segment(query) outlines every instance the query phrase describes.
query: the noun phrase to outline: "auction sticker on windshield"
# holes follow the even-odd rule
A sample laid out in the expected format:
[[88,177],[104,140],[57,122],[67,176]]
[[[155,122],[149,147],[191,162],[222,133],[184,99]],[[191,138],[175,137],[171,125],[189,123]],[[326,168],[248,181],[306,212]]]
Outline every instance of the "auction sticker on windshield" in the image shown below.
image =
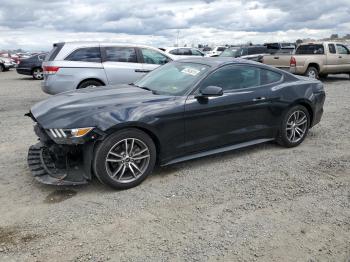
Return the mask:
[[196,76],[199,72],[200,74],[200,71],[196,69],[188,67],[187,67],[182,70],[180,71],[183,73],[188,74],[194,76]]

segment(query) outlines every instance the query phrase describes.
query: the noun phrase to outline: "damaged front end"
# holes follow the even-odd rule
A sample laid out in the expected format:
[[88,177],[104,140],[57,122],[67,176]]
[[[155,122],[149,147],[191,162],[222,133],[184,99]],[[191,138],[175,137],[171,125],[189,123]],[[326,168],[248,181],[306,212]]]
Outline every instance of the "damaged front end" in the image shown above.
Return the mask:
[[[68,133],[62,129],[53,131],[51,128],[46,130],[37,123],[34,127],[34,131],[39,138],[39,142],[29,148],[27,161],[31,172],[35,179],[44,184],[59,185],[77,185],[86,184],[92,177],[92,170],[91,165],[93,156],[93,152],[96,141],[103,135],[96,130],[92,130],[88,135],[79,137],[69,137]],[[30,116],[35,121],[34,117],[29,112],[26,116]]]

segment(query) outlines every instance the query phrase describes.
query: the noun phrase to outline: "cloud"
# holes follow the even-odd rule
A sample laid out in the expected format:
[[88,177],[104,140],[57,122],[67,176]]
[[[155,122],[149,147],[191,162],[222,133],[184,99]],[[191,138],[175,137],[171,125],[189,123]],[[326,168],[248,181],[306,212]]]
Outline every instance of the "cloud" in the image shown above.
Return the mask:
[[288,41],[293,41],[297,38],[314,37],[318,38],[328,36],[332,33],[346,34],[350,32],[350,0],[324,1],[312,0],[308,1],[270,0],[235,1],[225,0],[216,1],[208,0],[159,0],[129,1],[121,0],[117,1],[109,0],[55,0],[51,1],[39,0],[1,0],[0,11],[0,48],[8,48],[13,46],[48,49],[54,40],[94,40],[135,41],[158,45],[172,45],[175,41],[179,29],[180,43],[240,43],[249,41],[262,42],[282,39]]

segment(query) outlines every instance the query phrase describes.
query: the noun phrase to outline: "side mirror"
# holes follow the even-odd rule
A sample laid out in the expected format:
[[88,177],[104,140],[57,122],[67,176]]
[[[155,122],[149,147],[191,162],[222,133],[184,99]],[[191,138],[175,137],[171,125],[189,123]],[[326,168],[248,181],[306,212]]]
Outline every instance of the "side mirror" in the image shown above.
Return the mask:
[[221,87],[215,86],[208,86],[199,90],[200,94],[196,96],[196,98],[205,97],[213,97],[222,96],[223,94],[223,89]]

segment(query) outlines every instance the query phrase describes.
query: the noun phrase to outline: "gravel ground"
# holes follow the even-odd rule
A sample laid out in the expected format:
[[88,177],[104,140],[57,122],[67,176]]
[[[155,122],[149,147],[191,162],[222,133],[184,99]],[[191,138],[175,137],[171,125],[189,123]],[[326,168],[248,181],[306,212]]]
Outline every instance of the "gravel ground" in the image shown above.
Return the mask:
[[30,175],[26,161],[27,148],[36,141],[30,119],[23,116],[33,104],[47,97],[41,91],[39,82],[11,71],[0,74],[0,261],[251,261],[350,261],[350,81],[347,76],[333,76],[325,81],[327,96],[324,115],[321,123],[312,129],[303,144],[296,148],[286,149],[271,143],[174,165],[166,168],[160,168],[140,186],[126,191],[115,191],[95,181],[86,186],[62,188],[39,184]]

